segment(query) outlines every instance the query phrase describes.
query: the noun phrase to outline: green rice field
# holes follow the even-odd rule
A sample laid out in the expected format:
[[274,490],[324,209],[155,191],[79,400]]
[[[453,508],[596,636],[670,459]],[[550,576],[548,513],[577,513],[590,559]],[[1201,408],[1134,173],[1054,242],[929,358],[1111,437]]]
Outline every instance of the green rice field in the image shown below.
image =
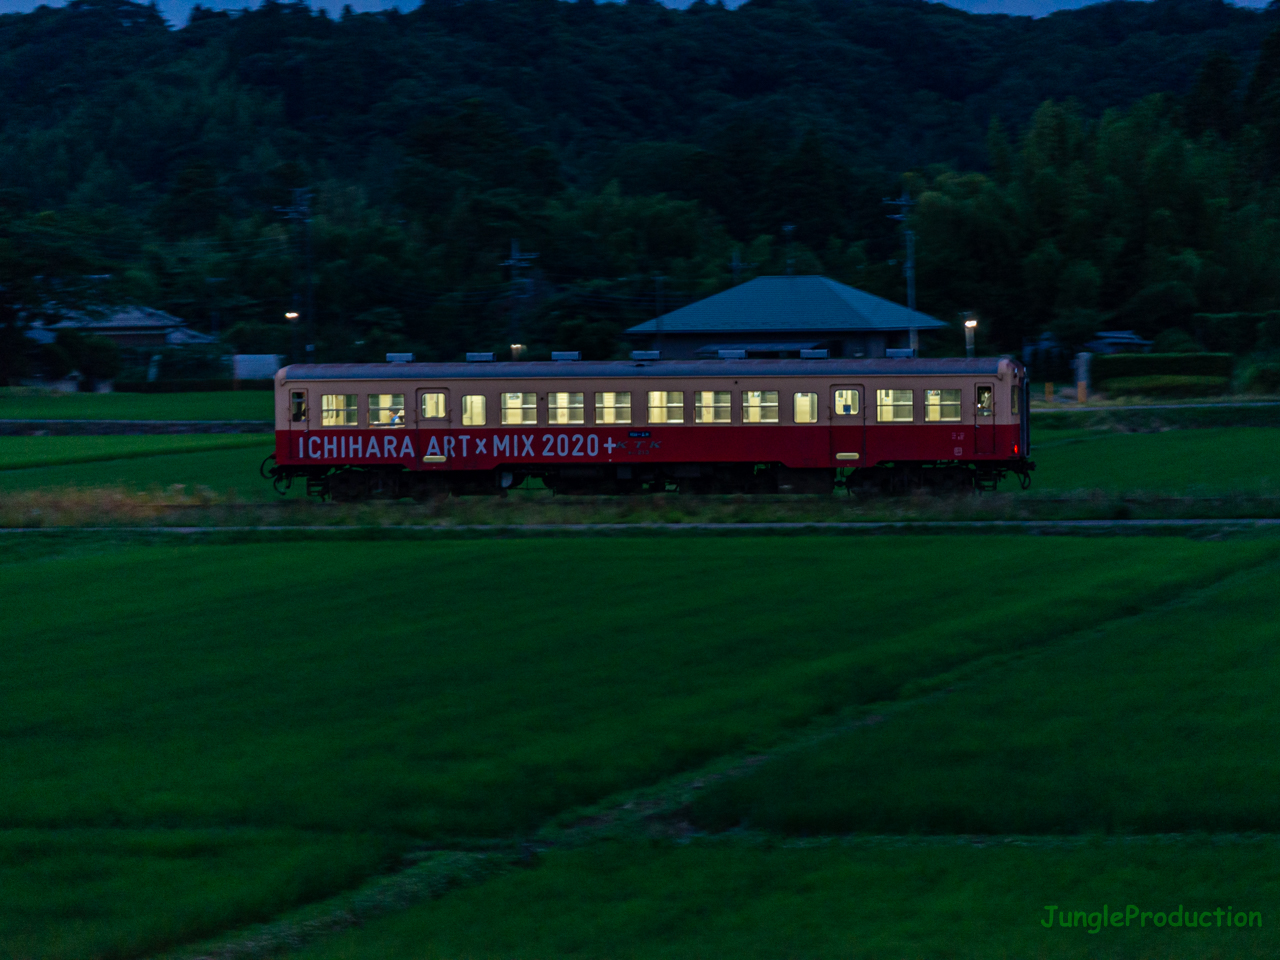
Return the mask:
[[273,391],[267,390],[149,394],[131,393],[52,393],[0,388],[0,420],[66,419],[71,420],[128,420],[273,421]]
[[[306,960],[539,960],[549,957],[673,960],[692,957],[777,958],[866,958],[870,960],[1020,960],[1238,958],[1273,958],[1280,949],[1275,920],[1280,888],[1274,865],[1280,846],[1275,840],[1131,840],[1048,844],[1031,838],[983,843],[964,838],[926,844],[909,838],[877,838],[798,848],[771,843],[722,841],[683,844],[615,843],[548,853],[536,869],[520,870],[326,940],[295,955]],[[1261,928],[1169,928],[1166,915],[1181,906],[1199,911],[1230,908],[1261,913]],[[1078,927],[1042,926],[1050,904],[1086,914]],[[1101,928],[1102,906],[1124,914],[1130,905],[1151,917],[1134,916],[1127,927]],[[1161,912],[1164,928],[1154,927],[1155,913]]]
[[[1204,623],[1166,615],[1180,603],[1212,605],[1274,578],[1280,540],[1058,539],[1015,537],[600,539],[439,541],[282,540],[176,545],[88,537],[23,541],[27,547],[0,556],[0,611],[6,654],[0,664],[0,956],[141,957],[213,936],[235,942],[239,929],[299,910],[399,866],[418,849],[482,850],[528,838],[544,850],[519,868],[382,916],[305,948],[323,957],[1015,956],[1025,946],[1048,956],[1081,956],[1094,939],[1075,930],[1036,942],[1041,893],[1077,904],[1141,902],[1275,901],[1270,842],[1084,843],[1072,822],[1030,846],[919,840],[921,834],[795,847],[789,827],[673,845],[665,833],[560,842],[632,796],[698,770],[759,770],[730,782],[745,786],[816,741],[845,743],[840,729],[873,711],[888,718],[875,732],[952,702],[936,692],[954,686],[998,692],[1025,670],[1110,635],[1111,665],[1132,669],[1152,641],[1125,625],[1165,616],[1168,660],[1128,702],[1187,715],[1184,762],[1229,787],[1231,766],[1207,703],[1248,701],[1268,679],[1260,631],[1248,632],[1187,684],[1178,668]],[[953,714],[952,727],[978,724],[969,751],[997,768],[1014,733],[1042,750],[1074,749],[1109,730],[1134,736],[1109,705],[1115,683],[1089,659],[1064,661],[1080,691],[1076,734],[1046,747],[1034,701],[1002,718]],[[1263,956],[1274,942],[1237,930],[1206,942],[1222,955]],[[1254,706],[1235,758],[1271,733],[1270,698]],[[1025,827],[1013,795],[998,791],[984,810]],[[1191,796],[1180,805],[1187,830],[1220,827]],[[1271,774],[1259,767],[1254,800],[1238,789],[1221,807],[1254,810]],[[897,767],[929,760],[934,744],[903,740]],[[652,824],[676,831],[703,806],[676,807]],[[1126,956],[1167,943],[1117,931]],[[964,571],[978,558],[992,576],[979,592]],[[1260,675],[1237,693],[1245,662]],[[1079,772],[1061,765],[1061,786]]]
[[698,798],[695,821],[710,827],[747,826],[800,835],[850,832],[1078,834],[1084,832],[1161,834],[1197,831],[1280,833],[1280,759],[1270,745],[1280,740],[1280,717],[1272,694],[1280,678],[1280,650],[1275,646],[1274,597],[1280,582],[1280,568],[1270,562],[1157,611],[1116,621],[1074,641],[1005,666],[992,677],[957,678],[949,694],[885,715],[880,721],[778,758],[751,776],[720,785]]
[[1227,427],[1203,429],[1173,430],[1157,433],[1119,433],[1088,431],[1043,431],[1033,434],[1032,458],[1037,464],[1031,489],[1033,494],[1054,491],[1098,490],[1110,493],[1147,493],[1200,496],[1227,493],[1280,495],[1280,429],[1259,427]]
[[[1231,427],[1136,434],[1082,431],[1044,432],[1032,450],[1037,466],[1029,492],[1021,494],[1014,480],[1007,480],[1000,489],[1018,497],[1039,497],[1088,492],[1166,496],[1280,496],[1280,428]],[[137,490],[184,485],[252,501],[274,501],[277,497],[258,475],[259,463],[274,447],[269,434],[100,437],[0,437],[0,491],[116,486]],[[833,508],[846,502],[842,496],[835,497]]]
[[68,488],[88,489],[110,487],[136,491],[165,490],[177,485],[192,491],[202,488],[236,500],[269,501],[280,498],[259,474],[259,465],[275,448],[271,437],[258,434],[225,434],[106,437],[0,437],[0,464],[25,462],[32,465],[0,467],[0,491],[52,491]]
[[256,434],[180,434],[174,435],[101,436],[38,436],[0,437],[0,473],[18,470],[158,457],[223,450],[270,447],[271,439]]

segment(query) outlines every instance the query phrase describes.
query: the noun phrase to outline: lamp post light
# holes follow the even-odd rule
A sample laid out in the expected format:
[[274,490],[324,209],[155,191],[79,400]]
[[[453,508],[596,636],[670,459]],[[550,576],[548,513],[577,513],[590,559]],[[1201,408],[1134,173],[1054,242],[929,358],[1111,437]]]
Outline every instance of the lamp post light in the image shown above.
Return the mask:
[[978,321],[971,312],[967,317],[964,323],[966,346],[966,356],[971,359],[975,357],[975,337]]
[[299,313],[296,311],[289,311],[284,314],[286,320],[290,323],[292,338],[292,355],[296,363],[299,359],[299,354],[298,325]]

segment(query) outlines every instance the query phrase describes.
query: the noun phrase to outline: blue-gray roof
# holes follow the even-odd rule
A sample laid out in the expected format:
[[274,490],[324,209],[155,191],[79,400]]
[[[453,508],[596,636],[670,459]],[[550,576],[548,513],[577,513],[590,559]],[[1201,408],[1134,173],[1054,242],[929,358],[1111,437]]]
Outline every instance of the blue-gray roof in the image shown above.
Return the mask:
[[[765,333],[828,331],[833,333],[945,328],[949,325],[927,315],[822,276],[770,276],[760,277],[661,316],[661,328],[663,333]],[[658,320],[649,320],[630,328],[627,332],[635,334],[657,334]]]
[[831,359],[768,359],[553,362],[549,361],[491,362],[296,364],[283,369],[284,380],[390,380],[554,378],[579,379],[652,377],[799,376],[919,376],[998,375],[1001,357],[973,358]]

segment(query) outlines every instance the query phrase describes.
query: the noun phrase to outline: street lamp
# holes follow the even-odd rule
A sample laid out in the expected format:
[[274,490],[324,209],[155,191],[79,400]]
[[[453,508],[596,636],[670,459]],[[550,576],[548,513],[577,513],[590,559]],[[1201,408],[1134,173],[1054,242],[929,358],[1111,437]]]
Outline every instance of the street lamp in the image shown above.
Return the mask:
[[966,346],[966,357],[973,358],[975,354],[975,337],[978,321],[971,312],[967,317],[964,323]]
[[297,322],[300,314],[296,311],[289,311],[284,314],[286,319],[290,324],[291,329],[292,351],[292,358],[296,363],[300,358],[298,331],[298,327]]

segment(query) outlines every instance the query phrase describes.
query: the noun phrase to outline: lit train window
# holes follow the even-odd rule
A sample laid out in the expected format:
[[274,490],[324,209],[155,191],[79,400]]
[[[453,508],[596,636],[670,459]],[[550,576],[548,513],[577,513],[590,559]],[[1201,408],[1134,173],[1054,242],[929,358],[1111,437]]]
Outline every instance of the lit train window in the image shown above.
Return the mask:
[[795,393],[793,400],[794,423],[816,423],[818,419],[818,398],[816,393]]
[[742,395],[743,405],[743,423],[777,423],[779,419],[778,391],[744,391]]
[[695,416],[696,422],[704,423],[731,422],[731,391],[696,391],[695,396]]
[[834,407],[836,415],[843,416],[856,416],[859,412],[859,395],[857,390],[851,389],[837,389],[834,395]]
[[631,392],[597,392],[594,397],[595,409],[595,424],[631,424]]
[[462,399],[462,423],[466,426],[480,426],[486,424],[486,404],[484,395],[465,395]]
[[322,395],[321,399],[322,419],[322,426],[329,427],[358,426],[358,395]]
[[979,386],[975,389],[976,409],[977,415],[981,417],[989,417],[994,414],[993,391],[993,387],[984,385],[985,386]]
[[441,419],[447,416],[445,393],[426,393],[421,396],[421,416],[425,419]]
[[961,420],[961,389],[925,389],[925,422],[957,422]]
[[913,390],[878,389],[877,394],[877,421],[882,422],[913,421],[914,415]]
[[506,424],[521,424],[525,423],[536,424],[537,420],[537,393],[506,392],[501,395],[501,423]]
[[677,391],[648,391],[649,423],[683,423],[684,416],[683,401],[683,392]]
[[369,427],[374,428],[393,428],[405,426],[404,394],[370,394],[368,398],[369,406]]
[[548,396],[548,424],[580,424],[585,422],[584,393],[550,392]]

